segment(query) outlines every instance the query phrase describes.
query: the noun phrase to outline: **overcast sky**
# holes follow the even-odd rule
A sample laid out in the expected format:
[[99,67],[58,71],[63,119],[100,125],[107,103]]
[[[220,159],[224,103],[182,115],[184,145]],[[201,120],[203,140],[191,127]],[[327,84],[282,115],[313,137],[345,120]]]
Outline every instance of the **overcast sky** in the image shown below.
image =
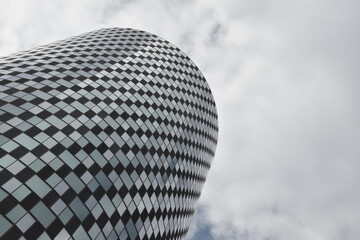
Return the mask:
[[131,27],[151,32],[168,40],[187,53],[203,72],[213,91],[217,104],[220,125],[219,142],[215,158],[202,194],[187,240],[232,240],[358,240],[360,235],[360,22],[360,0],[304,0],[300,1],[282,0],[188,0],[138,1],[94,0],[0,0],[0,57],[103,27]]

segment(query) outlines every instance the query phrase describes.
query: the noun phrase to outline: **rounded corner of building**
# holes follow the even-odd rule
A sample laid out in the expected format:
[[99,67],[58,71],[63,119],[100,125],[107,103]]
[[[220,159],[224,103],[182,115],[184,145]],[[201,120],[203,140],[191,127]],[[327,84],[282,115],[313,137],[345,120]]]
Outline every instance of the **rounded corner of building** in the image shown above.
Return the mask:
[[[218,130],[218,114],[211,90],[200,70],[185,53],[167,41],[151,33],[131,28],[110,27],[105,28],[38,48],[20,55],[12,55],[10,61],[0,65],[0,120],[4,122],[1,131],[3,137],[0,142],[2,161],[0,165],[2,209],[0,239],[17,233],[15,239],[30,236],[35,239],[45,232],[52,239],[81,234],[86,238],[94,239],[109,236],[117,236],[122,239],[183,239],[188,228],[190,219],[215,152]],[[157,223],[156,232],[151,226]],[[18,219],[13,222],[9,221],[14,217]],[[106,226],[101,229],[97,225]]]

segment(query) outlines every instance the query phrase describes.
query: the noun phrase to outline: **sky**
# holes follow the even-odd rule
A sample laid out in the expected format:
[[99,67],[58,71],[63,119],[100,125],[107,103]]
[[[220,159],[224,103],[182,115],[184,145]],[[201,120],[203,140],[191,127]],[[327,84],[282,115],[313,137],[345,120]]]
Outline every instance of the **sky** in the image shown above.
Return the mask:
[[0,57],[104,27],[129,27],[148,31],[168,40],[184,51],[199,67],[211,87],[216,101],[219,117],[219,140],[216,154],[186,240],[305,240],[357,240],[360,235],[360,124],[360,0],[257,0],[185,0],[181,1],[169,0],[118,0],[0,0]]

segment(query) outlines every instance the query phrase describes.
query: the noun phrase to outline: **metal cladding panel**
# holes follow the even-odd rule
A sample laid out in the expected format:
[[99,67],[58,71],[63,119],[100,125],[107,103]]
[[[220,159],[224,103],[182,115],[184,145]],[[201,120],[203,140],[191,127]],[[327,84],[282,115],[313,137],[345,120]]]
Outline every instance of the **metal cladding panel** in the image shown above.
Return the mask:
[[167,41],[147,32],[132,29],[110,28],[92,32],[0,59],[0,239],[7,239],[113,239],[183,239],[186,233],[215,151],[218,130],[216,107],[209,87],[200,71],[186,55]]

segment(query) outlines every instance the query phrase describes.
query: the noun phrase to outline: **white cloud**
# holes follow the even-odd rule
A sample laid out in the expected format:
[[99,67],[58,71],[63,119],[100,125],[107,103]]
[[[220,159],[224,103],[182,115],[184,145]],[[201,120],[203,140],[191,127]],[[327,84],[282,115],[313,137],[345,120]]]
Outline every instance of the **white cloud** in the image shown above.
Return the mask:
[[[290,7],[291,3],[281,2],[281,4],[265,4],[252,14],[229,22],[229,33],[223,47],[229,46],[230,58],[239,53],[238,61],[226,61],[222,67],[232,71],[234,65],[238,65],[233,76],[215,83],[213,88],[218,101],[220,121],[220,139],[217,155],[208,179],[202,201],[209,205],[213,220],[218,224],[230,218],[235,228],[242,230],[246,229],[253,234],[250,239],[273,238],[278,239],[354,239],[360,234],[358,229],[360,208],[359,204],[360,194],[355,190],[360,179],[359,168],[360,131],[358,105],[358,97],[354,89],[359,89],[356,79],[360,70],[354,67],[359,63],[359,48],[353,39],[359,39],[359,29],[353,25],[360,22],[354,9],[347,12],[350,16],[341,16],[335,14],[352,8],[331,2],[304,3]],[[221,78],[221,69],[214,63],[207,78]],[[353,8],[357,7],[355,2]]]
[[291,1],[210,0],[192,1],[112,1],[69,1],[14,0],[0,2],[0,56],[102,27],[113,26],[131,27],[149,31],[167,39],[188,53],[207,78],[213,90],[219,111],[220,131],[217,153],[200,201],[206,208],[209,223],[215,239],[357,239],[360,234],[360,194],[358,187],[360,180],[360,113],[359,102],[360,24],[360,3],[356,1],[317,0]]

